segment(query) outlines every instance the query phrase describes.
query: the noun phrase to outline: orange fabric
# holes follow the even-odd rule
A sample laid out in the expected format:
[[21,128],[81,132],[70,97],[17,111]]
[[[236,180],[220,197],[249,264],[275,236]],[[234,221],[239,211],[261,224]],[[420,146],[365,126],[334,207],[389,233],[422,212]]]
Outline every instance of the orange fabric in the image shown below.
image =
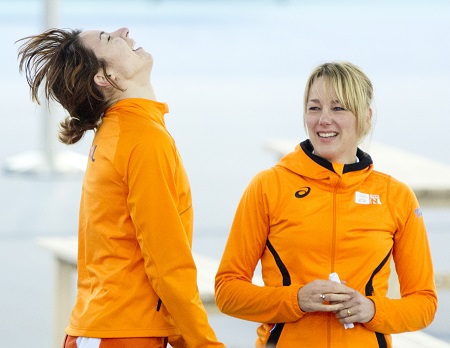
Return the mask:
[[[387,175],[374,171],[371,159],[359,150],[359,163],[343,166],[332,164],[312,154],[312,149],[307,141],[285,157],[273,168],[261,172],[252,180],[240,201],[216,278],[216,300],[219,308],[225,313],[242,319],[265,323],[285,323],[278,341],[277,348],[298,346],[328,348],[380,347],[379,339],[391,347],[389,334],[420,329],[431,323],[435,314],[437,302],[431,257],[425,227],[418,203],[412,191],[405,185]],[[363,325],[356,323],[354,329],[345,329],[332,313],[304,313],[299,308],[297,294],[300,287],[316,279],[326,279],[335,271],[346,284],[372,299],[376,307],[376,313],[372,321]],[[393,300],[386,297],[392,256],[395,263],[400,282],[402,299]],[[264,324],[258,331],[257,347],[263,347],[273,327]],[[253,285],[251,279],[260,259],[265,287]]]
[[[100,343],[99,348],[167,348],[167,338],[163,337],[139,337],[137,338],[105,338],[101,339]],[[64,342],[63,348],[78,348],[76,341],[78,337],[75,337],[66,335],[65,344]]]
[[197,274],[191,250],[193,226],[193,212],[190,185],[180,156],[173,140],[165,127],[164,114],[168,111],[166,104],[143,99],[125,99],[108,109],[99,128],[94,137],[83,184],[79,218],[78,287],[76,302],[66,333],[76,336],[108,338],[129,337],[156,337],[181,335],[190,347],[221,347],[208,321],[205,309],[200,299],[196,281]]

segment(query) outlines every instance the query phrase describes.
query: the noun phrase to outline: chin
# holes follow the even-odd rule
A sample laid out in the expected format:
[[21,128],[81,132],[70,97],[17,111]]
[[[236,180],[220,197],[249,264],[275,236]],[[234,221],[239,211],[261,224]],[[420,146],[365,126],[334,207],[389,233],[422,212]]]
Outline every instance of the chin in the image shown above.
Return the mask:
[[334,162],[338,156],[334,153],[330,151],[320,149],[320,147],[315,148],[315,154],[329,161],[330,162]]

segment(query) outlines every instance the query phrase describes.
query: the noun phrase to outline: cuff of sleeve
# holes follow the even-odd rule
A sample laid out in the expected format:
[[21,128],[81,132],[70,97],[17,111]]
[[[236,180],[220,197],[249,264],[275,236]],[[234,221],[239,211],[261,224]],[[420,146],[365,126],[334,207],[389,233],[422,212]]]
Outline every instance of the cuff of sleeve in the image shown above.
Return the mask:
[[368,322],[363,324],[366,328],[372,331],[379,331],[379,330],[383,323],[384,319],[384,313],[382,309],[383,307],[380,303],[380,299],[369,295],[368,299],[370,299],[374,304],[375,313],[371,321]]
[[292,306],[295,310],[295,311],[299,318],[303,317],[303,316],[306,312],[303,311],[300,307],[298,299],[298,293],[301,287],[300,285],[293,285],[292,288],[293,290],[291,300],[292,298]]

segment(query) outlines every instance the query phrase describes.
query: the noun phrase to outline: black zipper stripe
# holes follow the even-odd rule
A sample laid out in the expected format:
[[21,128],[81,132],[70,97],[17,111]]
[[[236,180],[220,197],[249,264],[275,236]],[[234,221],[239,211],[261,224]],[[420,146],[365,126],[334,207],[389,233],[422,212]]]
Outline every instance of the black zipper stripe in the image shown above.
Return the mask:
[[274,328],[272,330],[267,342],[266,347],[267,348],[275,348],[278,341],[280,337],[282,331],[284,327],[284,323],[277,323],[279,324],[275,324]]
[[[267,238],[266,244],[274,259],[279,269],[282,276],[282,280],[283,286],[287,286],[291,285],[291,280],[289,272],[278,254],[273,246]],[[284,327],[284,323],[279,323],[274,326],[268,339],[266,347],[275,347],[280,337],[282,331]]]
[[[368,296],[372,296],[374,291],[373,286],[373,279],[378,272],[379,272],[389,259],[392,252],[392,247],[391,249],[386,256],[382,261],[379,266],[375,269],[365,287],[365,295]],[[380,348],[387,348],[387,342],[385,337],[383,333],[375,332],[378,344]]]
[[283,282],[283,286],[287,286],[291,285],[291,280],[290,275],[286,267],[282,261],[280,257],[273,246],[267,238],[266,244],[269,250],[272,254],[277,265],[282,275]]
[[156,312],[160,311],[161,305],[162,305],[162,301],[159,297],[158,300],[156,311],[158,311]]
[[379,347],[381,348],[385,348],[389,347],[387,345],[386,339],[383,333],[375,332]]
[[382,261],[379,266],[375,269],[365,287],[365,294],[366,296],[370,296],[373,295],[373,290],[374,292],[373,285],[373,279],[378,272],[379,272],[389,259],[390,256],[392,251],[392,247],[391,249],[384,259]]

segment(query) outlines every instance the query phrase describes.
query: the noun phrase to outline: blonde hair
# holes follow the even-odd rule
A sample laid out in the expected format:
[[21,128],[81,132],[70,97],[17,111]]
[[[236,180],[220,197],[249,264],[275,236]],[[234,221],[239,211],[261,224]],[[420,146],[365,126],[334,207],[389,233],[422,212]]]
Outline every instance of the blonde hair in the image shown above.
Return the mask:
[[348,62],[334,62],[323,64],[317,67],[311,74],[306,84],[304,95],[304,114],[305,116],[310,91],[311,87],[316,80],[320,77],[324,78],[326,84],[332,88],[343,107],[351,111],[357,117],[357,135],[360,142],[371,131],[372,125],[369,112],[373,97],[373,87],[371,82],[368,77],[364,74],[360,68],[353,64]]

